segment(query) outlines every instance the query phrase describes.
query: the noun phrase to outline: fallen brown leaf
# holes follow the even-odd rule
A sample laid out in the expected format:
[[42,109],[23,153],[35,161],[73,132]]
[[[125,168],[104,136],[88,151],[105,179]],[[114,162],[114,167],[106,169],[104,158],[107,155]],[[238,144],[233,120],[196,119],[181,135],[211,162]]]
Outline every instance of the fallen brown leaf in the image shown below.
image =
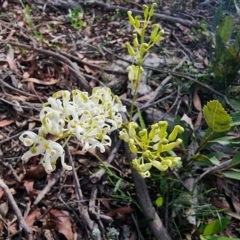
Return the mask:
[[47,82],[39,80],[35,78],[26,78],[28,79],[24,79],[20,82],[32,82],[38,84],[45,85],[50,86],[48,85],[53,85],[59,82],[61,80],[59,79],[50,79],[50,81],[45,81]]
[[32,227],[36,219],[41,216],[41,213],[39,209],[38,208],[32,212],[27,216],[25,220],[27,225],[30,227]]
[[72,224],[71,223],[70,218],[67,212],[58,210],[56,209],[51,209],[48,215],[49,217],[47,220],[47,225],[46,223],[45,229],[54,229],[65,236],[67,240],[72,240],[73,238]]
[[0,127],[4,127],[9,125],[13,123],[14,121],[15,120],[5,119],[3,120],[1,120],[0,123]]
[[122,217],[122,218],[131,213],[135,211],[133,208],[127,207],[123,207],[121,208],[113,209],[106,214],[106,216],[112,217],[117,216]]

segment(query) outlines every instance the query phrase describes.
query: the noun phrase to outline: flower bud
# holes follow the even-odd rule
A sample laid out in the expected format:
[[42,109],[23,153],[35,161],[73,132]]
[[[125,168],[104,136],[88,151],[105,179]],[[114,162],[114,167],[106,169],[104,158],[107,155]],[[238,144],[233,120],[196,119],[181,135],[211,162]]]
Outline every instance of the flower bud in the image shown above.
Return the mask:
[[149,7],[148,6],[144,4],[142,7],[143,9],[144,15],[144,19],[147,20],[148,18],[149,11]]
[[153,27],[153,29],[150,36],[150,39],[152,42],[157,35],[159,31],[159,25],[158,24],[154,24]]
[[127,12],[129,19],[129,21],[132,26],[135,26],[135,21],[133,17],[132,16],[132,12],[130,11]]
[[179,125],[176,125],[171,133],[168,137],[169,142],[170,141],[174,141],[177,137],[177,135],[183,133],[184,132],[184,128]]
[[135,52],[133,48],[132,47],[129,42],[126,42],[125,45],[128,51],[128,54],[132,57],[136,56],[135,55]]
[[151,6],[151,7],[148,14],[149,18],[151,18],[152,17],[154,13],[154,8],[158,5],[155,3],[154,2]]

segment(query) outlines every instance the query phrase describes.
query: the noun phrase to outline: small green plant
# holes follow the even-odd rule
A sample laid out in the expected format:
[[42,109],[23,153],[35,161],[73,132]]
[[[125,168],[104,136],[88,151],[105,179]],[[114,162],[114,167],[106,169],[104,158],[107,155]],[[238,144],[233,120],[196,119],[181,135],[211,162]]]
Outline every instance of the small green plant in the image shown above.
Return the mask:
[[78,7],[74,9],[70,9],[68,10],[69,12],[67,16],[68,21],[70,22],[73,28],[77,30],[83,27],[84,25],[84,21],[82,20],[83,18],[83,9],[80,7]]
[[214,17],[212,25],[212,39],[214,48],[212,56],[211,61],[210,73],[214,73],[213,83],[213,87],[218,90],[226,89],[224,91],[228,91],[231,84],[232,84],[236,81],[240,67],[240,28],[237,27],[234,42],[231,38],[235,30],[234,27],[234,18],[227,16],[223,16],[222,9],[220,6]]

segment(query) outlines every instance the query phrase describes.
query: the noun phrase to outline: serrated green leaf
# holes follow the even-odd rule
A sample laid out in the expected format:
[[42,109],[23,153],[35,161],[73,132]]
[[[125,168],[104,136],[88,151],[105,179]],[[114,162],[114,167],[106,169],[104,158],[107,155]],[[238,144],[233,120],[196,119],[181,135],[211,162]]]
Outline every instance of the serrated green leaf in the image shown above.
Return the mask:
[[231,126],[232,121],[230,116],[225,110],[222,106],[220,102],[216,100],[211,100],[213,101],[209,101],[203,108],[203,114],[206,121],[208,125],[212,130],[214,132],[223,132],[228,130],[232,127]]
[[224,218],[218,219],[211,222],[207,224],[207,225],[204,230],[203,235],[211,235],[219,233],[223,231],[227,226],[230,220],[229,218],[225,217]]

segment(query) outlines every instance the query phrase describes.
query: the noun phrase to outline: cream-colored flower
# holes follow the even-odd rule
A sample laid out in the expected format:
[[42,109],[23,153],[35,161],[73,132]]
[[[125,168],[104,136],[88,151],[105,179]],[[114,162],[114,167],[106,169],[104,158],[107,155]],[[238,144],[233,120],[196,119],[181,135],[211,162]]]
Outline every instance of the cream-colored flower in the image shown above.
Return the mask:
[[42,154],[44,155],[43,159],[41,161],[47,173],[54,171],[55,167],[56,161],[60,156],[61,160],[61,163],[64,169],[69,170],[73,169],[72,168],[72,167],[66,164],[65,161],[65,153],[63,148],[59,143],[49,140],[44,139],[46,138],[41,137],[30,131],[26,131],[26,132],[22,134],[19,138],[24,144],[28,146],[32,146],[29,151],[23,154],[22,159],[23,160]]

